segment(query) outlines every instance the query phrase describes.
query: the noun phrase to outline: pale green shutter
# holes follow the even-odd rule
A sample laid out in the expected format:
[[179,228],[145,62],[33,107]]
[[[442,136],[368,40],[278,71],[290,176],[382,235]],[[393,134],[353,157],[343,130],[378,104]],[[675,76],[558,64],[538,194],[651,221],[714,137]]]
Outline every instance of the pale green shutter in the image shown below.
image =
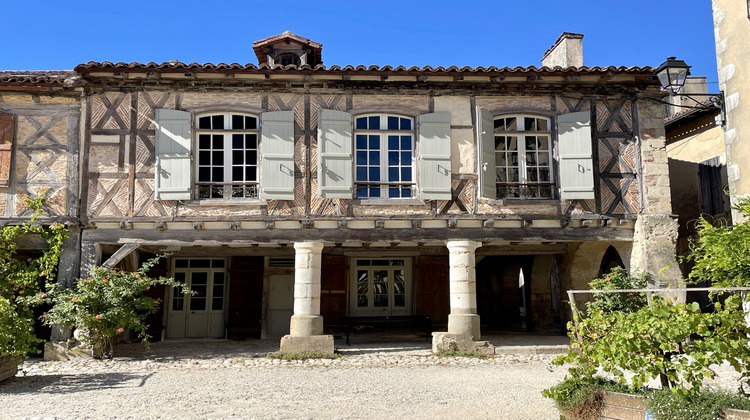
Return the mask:
[[565,200],[578,199],[594,199],[594,181],[592,152],[591,119],[589,111],[561,115],[557,118],[560,167],[560,198]]
[[155,110],[156,126],[155,148],[156,152],[155,195],[156,200],[189,200],[191,196],[191,154],[190,113],[186,112],[166,109],[159,109]]
[[419,144],[420,156],[419,163],[420,197],[424,199],[447,200],[452,199],[451,192],[450,125],[450,112],[439,112],[420,115],[418,119],[419,125]]
[[261,199],[294,200],[294,114],[292,110],[261,113],[261,139],[262,157],[261,180]]
[[477,130],[479,139],[480,155],[478,172],[480,179],[482,196],[493,199],[497,198],[496,179],[495,142],[494,137],[494,120],[492,115],[486,110],[478,107],[477,111],[478,126]]
[[340,198],[349,199],[353,197],[353,160],[352,151],[353,147],[352,132],[352,115],[341,111],[321,109],[318,116],[318,150],[319,154],[318,175],[318,195],[322,198]]

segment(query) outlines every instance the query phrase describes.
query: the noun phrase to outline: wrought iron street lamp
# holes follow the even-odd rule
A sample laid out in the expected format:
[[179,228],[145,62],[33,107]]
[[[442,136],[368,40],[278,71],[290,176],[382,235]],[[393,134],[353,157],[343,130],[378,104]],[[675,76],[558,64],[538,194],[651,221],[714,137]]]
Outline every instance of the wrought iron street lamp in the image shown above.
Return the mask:
[[[687,76],[690,75],[690,67],[683,60],[679,60],[674,57],[668,57],[666,61],[657,68],[656,73],[663,88],[672,96],[686,97],[694,101],[697,105],[693,106],[675,105],[680,107],[693,108],[703,107],[710,104],[717,107],[721,110],[721,125],[725,128],[726,122],[725,101],[724,92],[710,94],[692,93],[679,93],[685,83]],[[709,100],[699,100],[694,98],[697,97],[705,97]]]

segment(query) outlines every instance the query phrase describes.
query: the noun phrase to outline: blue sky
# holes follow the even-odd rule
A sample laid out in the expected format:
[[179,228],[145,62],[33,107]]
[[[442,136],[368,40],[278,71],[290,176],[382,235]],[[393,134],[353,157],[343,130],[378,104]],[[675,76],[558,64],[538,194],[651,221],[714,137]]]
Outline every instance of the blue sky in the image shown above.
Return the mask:
[[323,58],[325,66],[349,64],[459,66],[540,66],[542,55],[564,31],[584,34],[584,66],[658,66],[669,56],[676,56],[693,66],[692,74],[708,76],[709,83],[717,80],[711,8],[711,0],[529,0],[522,2],[501,0],[363,1],[301,0],[133,0],[116,2],[82,0],[66,3],[44,0],[33,3],[11,2],[2,5],[2,14],[17,17],[0,25],[0,70],[66,70],[87,61],[161,62],[172,60],[203,63],[257,63],[251,48],[252,42],[288,30],[323,44]]

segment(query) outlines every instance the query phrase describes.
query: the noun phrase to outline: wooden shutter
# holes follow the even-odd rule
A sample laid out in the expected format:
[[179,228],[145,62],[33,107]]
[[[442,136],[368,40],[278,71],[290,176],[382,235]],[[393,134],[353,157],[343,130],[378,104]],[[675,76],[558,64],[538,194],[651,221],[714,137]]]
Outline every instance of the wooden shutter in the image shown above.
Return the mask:
[[712,158],[699,163],[698,168],[700,182],[701,196],[701,209],[702,213],[713,215],[724,213],[724,200],[723,185],[721,173],[721,164],[718,156]]
[[352,133],[352,115],[341,111],[320,109],[318,119],[318,150],[319,154],[318,177],[318,195],[322,198],[342,198],[349,199],[353,197],[353,161],[352,150],[353,146]]
[[560,198],[565,200],[578,199],[594,199],[594,181],[592,153],[591,120],[589,112],[577,112],[558,116],[557,120],[560,164]]
[[421,199],[451,200],[451,178],[450,139],[450,112],[440,112],[420,115],[418,119],[419,125],[419,145],[420,155],[419,160],[420,164],[419,173]]
[[157,200],[189,200],[191,196],[191,149],[190,116],[188,112],[165,109],[156,109],[156,172],[155,176],[156,186],[155,196]]
[[292,110],[261,113],[261,137],[262,157],[261,180],[261,198],[279,200],[294,200],[294,114]]
[[487,110],[477,107],[479,158],[479,165],[478,172],[480,179],[482,196],[493,199],[497,198],[496,177],[495,143],[494,136],[494,121],[492,116]]
[[8,187],[10,179],[10,169],[11,161],[12,145],[14,134],[14,117],[11,115],[0,115],[0,187]]

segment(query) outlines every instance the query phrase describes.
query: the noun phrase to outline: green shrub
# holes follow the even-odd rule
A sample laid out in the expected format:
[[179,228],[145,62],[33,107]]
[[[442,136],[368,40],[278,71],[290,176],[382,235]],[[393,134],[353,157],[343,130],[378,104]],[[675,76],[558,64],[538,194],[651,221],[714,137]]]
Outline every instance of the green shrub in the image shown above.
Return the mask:
[[[615,311],[634,312],[646,306],[647,300],[645,293],[634,293],[595,293],[593,302],[587,302],[587,310],[590,313],[599,308],[603,313],[611,313]],[[644,274],[632,276],[622,267],[615,267],[608,273],[601,278],[598,278],[589,283],[592,289],[597,290],[630,289],[636,289],[645,288],[647,283],[647,276]]]
[[741,212],[745,219],[742,223],[731,225],[721,225],[715,226],[702,216],[697,225],[698,240],[692,244],[691,255],[687,258],[695,263],[689,277],[692,282],[710,281],[714,287],[750,287],[750,232],[750,197],[739,201],[735,208]]
[[148,315],[154,313],[158,307],[160,300],[145,296],[146,291],[157,285],[164,285],[179,288],[185,293],[189,293],[184,284],[168,277],[152,278],[146,274],[163,256],[147,260],[135,273],[102,267],[93,268],[91,276],[77,280],[73,288],[67,288],[58,284],[49,284],[46,293],[40,293],[36,296],[28,298],[28,303],[46,303],[54,305],[42,318],[47,325],[58,324],[88,331],[82,338],[89,344],[96,344],[100,339],[104,352],[103,357],[112,357],[112,339],[126,329],[132,330],[146,345],[150,336],[146,333],[148,326],[145,322]]
[[[20,225],[0,227],[0,355],[10,355],[17,358],[23,358],[38,351],[38,344],[42,342],[34,333],[34,315],[32,306],[26,297],[38,295],[41,291],[44,282],[55,282],[56,271],[64,241],[67,237],[67,228],[59,223],[44,227],[35,223],[37,216],[42,214],[43,194],[39,193],[39,198],[26,200],[26,205],[35,212],[31,220]],[[31,258],[18,258],[18,249],[17,240],[30,235],[39,235],[46,242],[46,247],[40,256]]]
[[[553,364],[560,365],[570,362],[569,374],[574,379],[592,378],[599,368],[614,375],[619,384],[640,388],[653,379],[660,379],[663,387],[684,395],[698,392],[705,378],[715,376],[708,366],[728,361],[736,371],[744,374],[750,366],[750,348],[747,344],[747,336],[750,331],[744,320],[744,314],[740,308],[741,300],[738,296],[731,296],[722,304],[716,304],[716,310],[711,313],[701,313],[698,303],[684,304],[674,304],[654,295],[651,305],[632,313],[618,312],[607,314],[597,308],[589,317],[579,319],[577,325],[570,325],[571,346],[567,354],[553,360]],[[630,381],[626,380],[625,371],[633,373]]]
[[266,357],[273,359],[279,359],[289,361],[301,360],[316,359],[334,359],[342,357],[338,354],[333,354],[316,351],[303,351],[305,352],[293,353],[283,353],[279,352],[269,353]]
[[660,420],[715,420],[724,418],[722,410],[726,408],[733,408],[745,410],[750,410],[750,401],[747,397],[736,394],[711,392],[706,391],[690,395],[679,395],[667,390],[653,390],[647,400],[647,406],[650,412]]
[[435,355],[442,358],[451,357],[461,357],[472,358],[487,359],[492,357],[492,355],[474,351],[445,350],[440,350],[435,353]]

